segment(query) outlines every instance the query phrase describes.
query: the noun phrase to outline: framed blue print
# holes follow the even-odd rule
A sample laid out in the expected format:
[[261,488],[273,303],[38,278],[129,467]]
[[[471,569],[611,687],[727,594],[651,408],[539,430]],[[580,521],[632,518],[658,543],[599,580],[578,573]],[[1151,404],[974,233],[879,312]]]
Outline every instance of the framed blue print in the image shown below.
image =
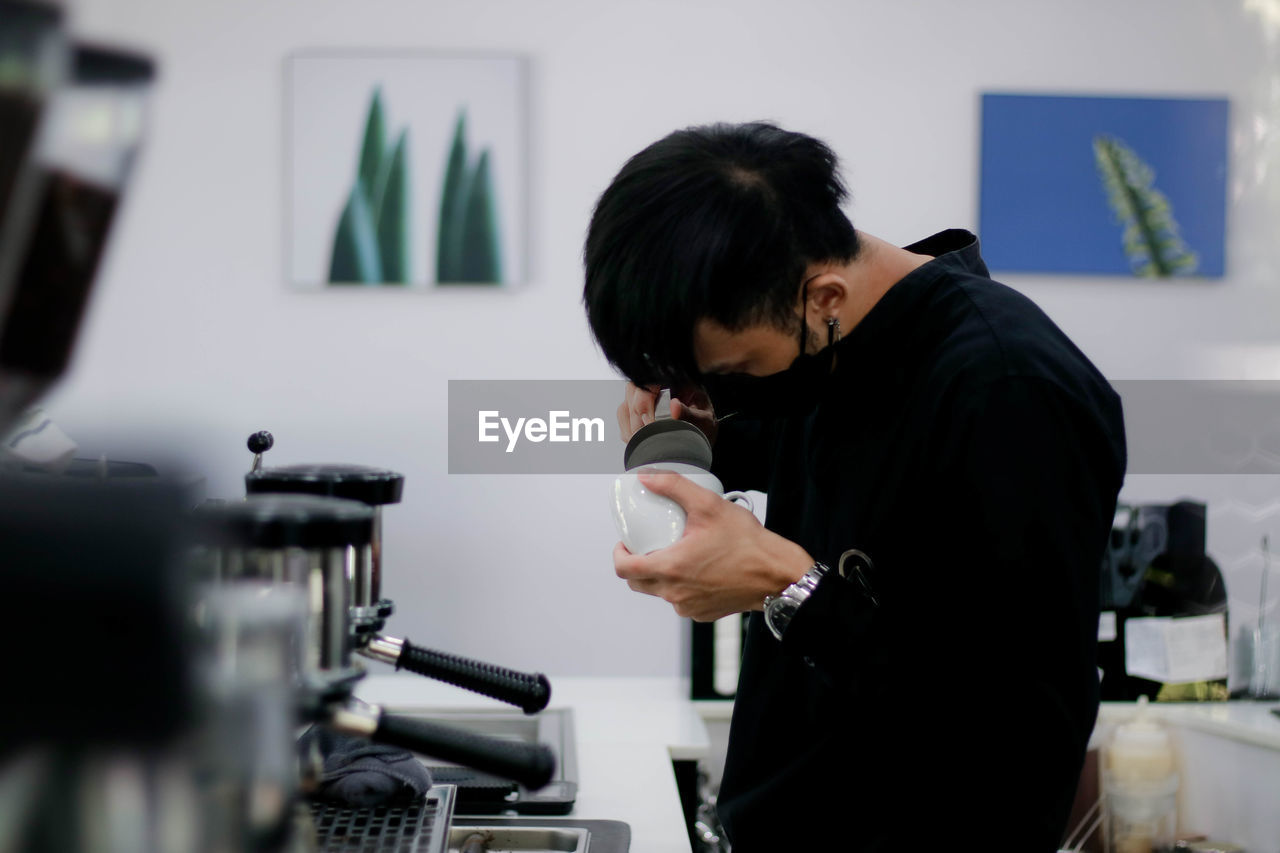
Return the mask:
[[979,227],[985,257],[993,271],[1137,276],[1155,278],[1224,276],[1228,153],[1228,102],[1225,98],[1101,97],[988,93],[981,98],[981,189]]

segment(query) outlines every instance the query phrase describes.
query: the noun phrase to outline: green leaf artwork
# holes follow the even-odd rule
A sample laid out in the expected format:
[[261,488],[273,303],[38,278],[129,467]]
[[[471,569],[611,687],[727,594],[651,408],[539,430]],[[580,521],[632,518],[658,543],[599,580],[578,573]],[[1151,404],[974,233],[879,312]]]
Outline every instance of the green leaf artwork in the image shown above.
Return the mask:
[[369,200],[375,210],[382,191],[381,179],[382,175],[383,154],[386,144],[385,120],[383,111],[380,88],[375,88],[367,116],[358,169],[358,176],[371,194]]
[[407,129],[402,131],[380,182],[384,188],[379,199],[376,222],[378,244],[384,283],[403,284],[409,282],[410,272],[409,202],[406,147],[408,135]]
[[411,231],[410,180],[407,145],[407,129],[401,132],[394,147],[388,151],[381,87],[374,87],[366,117],[354,184],[335,230],[329,272],[329,284],[402,285],[411,281],[410,236]]
[[367,201],[367,196],[362,180],[358,179],[351,191],[339,221],[334,241],[329,278],[332,283],[374,283],[382,280],[382,267],[373,217]]
[[489,148],[482,149],[474,165],[470,165],[466,137],[467,123],[465,109],[459,111],[446,161],[437,232],[437,284],[500,284],[502,280],[500,233],[490,161]]
[[1093,149],[1098,172],[1111,207],[1123,229],[1122,237],[1124,248],[1134,274],[1143,277],[1166,277],[1194,274],[1198,265],[1198,257],[1183,242],[1168,199],[1154,185],[1155,171],[1120,139],[1105,134],[1093,138]]
[[500,251],[498,240],[498,226],[489,168],[489,152],[486,148],[480,155],[471,178],[466,201],[461,239],[460,280],[467,282],[497,283],[501,281]]
[[453,282],[460,281],[461,270],[458,262],[461,256],[460,243],[466,203],[468,178],[466,140],[466,111],[461,111],[457,118],[446,164],[437,229],[437,282]]

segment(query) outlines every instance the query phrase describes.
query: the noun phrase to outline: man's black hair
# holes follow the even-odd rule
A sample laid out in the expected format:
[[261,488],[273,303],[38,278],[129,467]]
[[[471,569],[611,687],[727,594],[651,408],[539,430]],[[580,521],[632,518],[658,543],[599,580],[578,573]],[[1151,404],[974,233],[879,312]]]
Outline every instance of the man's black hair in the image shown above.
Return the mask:
[[645,148],[627,162],[599,199],[592,217],[584,250],[585,278],[584,299],[591,328],[609,361],[636,384],[679,384],[699,377],[691,343],[695,323],[706,317],[733,331],[763,323],[785,330],[797,330],[797,305],[804,272],[812,262],[853,260],[859,252],[858,236],[840,207],[847,197],[834,152],[820,140],[764,123],[702,125],[676,131]]

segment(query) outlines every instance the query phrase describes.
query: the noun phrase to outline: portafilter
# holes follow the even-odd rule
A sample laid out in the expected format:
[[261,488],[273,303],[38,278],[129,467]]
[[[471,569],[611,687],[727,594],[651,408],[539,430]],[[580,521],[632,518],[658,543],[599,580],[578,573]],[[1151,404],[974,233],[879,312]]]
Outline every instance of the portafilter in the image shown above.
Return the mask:
[[407,640],[380,633],[395,606],[381,595],[382,564],[381,507],[401,501],[405,476],[394,471],[366,466],[343,464],[312,464],[262,468],[262,455],[275,444],[271,432],[261,431],[249,436],[248,448],[254,455],[251,469],[245,476],[246,490],[251,496],[270,493],[319,495],[358,501],[373,511],[372,535],[367,546],[356,549],[348,569],[353,649],[361,655],[520,707],[528,715],[544,709],[549,702],[551,686],[543,673],[525,673],[412,644]]

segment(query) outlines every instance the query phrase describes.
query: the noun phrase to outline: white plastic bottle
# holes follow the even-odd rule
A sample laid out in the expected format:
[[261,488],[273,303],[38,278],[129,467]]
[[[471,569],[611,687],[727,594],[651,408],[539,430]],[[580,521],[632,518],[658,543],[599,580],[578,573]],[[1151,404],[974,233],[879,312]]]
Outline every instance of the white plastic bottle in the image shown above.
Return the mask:
[[1139,697],[1136,719],[1118,726],[1106,750],[1103,775],[1103,786],[1108,812],[1112,853],[1153,853],[1173,849],[1176,838],[1176,798],[1178,783],[1173,745],[1167,731],[1153,719],[1145,697]]

